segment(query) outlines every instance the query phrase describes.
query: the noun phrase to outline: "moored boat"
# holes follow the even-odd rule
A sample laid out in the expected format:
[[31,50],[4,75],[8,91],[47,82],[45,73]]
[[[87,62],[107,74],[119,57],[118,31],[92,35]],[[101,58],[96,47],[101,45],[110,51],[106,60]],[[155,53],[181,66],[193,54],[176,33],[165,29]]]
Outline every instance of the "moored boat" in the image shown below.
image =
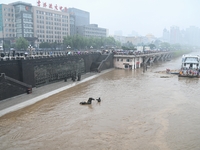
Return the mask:
[[200,57],[197,55],[183,55],[182,57],[182,61],[181,68],[179,74],[180,77],[200,77]]

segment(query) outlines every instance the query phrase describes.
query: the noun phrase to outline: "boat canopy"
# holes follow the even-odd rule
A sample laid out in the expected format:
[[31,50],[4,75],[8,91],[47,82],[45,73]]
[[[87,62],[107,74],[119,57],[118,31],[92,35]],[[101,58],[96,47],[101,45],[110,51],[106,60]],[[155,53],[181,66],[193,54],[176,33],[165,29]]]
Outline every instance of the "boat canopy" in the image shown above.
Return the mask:
[[199,64],[199,58],[196,56],[185,56],[184,59],[183,63],[187,63],[188,64],[192,63],[195,64]]

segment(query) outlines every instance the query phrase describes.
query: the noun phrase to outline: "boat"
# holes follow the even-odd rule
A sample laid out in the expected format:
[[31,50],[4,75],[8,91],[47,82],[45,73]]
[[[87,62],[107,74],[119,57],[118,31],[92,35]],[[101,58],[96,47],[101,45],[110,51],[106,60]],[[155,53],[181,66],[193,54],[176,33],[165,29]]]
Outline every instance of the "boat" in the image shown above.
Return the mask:
[[200,75],[200,56],[198,55],[183,55],[182,57],[182,61],[181,68],[179,73],[179,77],[198,77],[199,79]]

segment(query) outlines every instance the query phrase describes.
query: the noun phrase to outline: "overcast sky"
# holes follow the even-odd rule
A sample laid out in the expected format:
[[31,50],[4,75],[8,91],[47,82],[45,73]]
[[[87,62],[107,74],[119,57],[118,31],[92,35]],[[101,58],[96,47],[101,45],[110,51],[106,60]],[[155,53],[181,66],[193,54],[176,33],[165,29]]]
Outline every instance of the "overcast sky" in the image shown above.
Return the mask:
[[[144,36],[150,33],[157,37],[161,37],[163,29],[166,28],[169,30],[171,26],[177,26],[181,29],[185,29],[190,26],[200,27],[200,0],[114,0],[55,0],[40,0],[42,3],[45,2],[48,4],[51,4],[66,7],[72,7],[76,8],[90,12],[90,23],[98,24],[99,27],[106,28],[109,30],[109,34],[112,35],[117,31],[121,30],[124,36],[131,34],[133,30],[139,33],[137,34]],[[37,5],[37,0],[24,0],[24,2],[30,3],[35,6]],[[0,3],[8,4],[9,3],[15,2],[15,0],[1,0]]]

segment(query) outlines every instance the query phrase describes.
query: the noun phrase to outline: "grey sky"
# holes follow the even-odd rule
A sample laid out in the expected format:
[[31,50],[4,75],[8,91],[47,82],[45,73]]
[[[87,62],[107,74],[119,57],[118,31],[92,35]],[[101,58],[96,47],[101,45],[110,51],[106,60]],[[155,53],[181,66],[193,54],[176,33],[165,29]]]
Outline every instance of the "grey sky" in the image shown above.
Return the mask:
[[[162,36],[162,32],[164,28],[170,29],[170,26],[178,26],[182,29],[186,29],[187,27],[192,26],[200,27],[200,0],[114,0],[64,0],[55,0],[57,1],[49,0],[40,0],[42,3],[45,2],[48,4],[52,3],[54,7],[57,3],[58,6],[69,7],[73,7],[84,10],[90,12],[90,23],[94,23],[99,25],[99,27],[108,28],[110,36],[116,31],[122,30],[123,35],[127,35],[134,31],[138,32],[140,35],[144,36],[150,33],[158,37]],[[24,2],[33,3],[31,4],[37,6],[37,0],[24,0]],[[18,0],[1,0],[0,3],[7,4]]]

